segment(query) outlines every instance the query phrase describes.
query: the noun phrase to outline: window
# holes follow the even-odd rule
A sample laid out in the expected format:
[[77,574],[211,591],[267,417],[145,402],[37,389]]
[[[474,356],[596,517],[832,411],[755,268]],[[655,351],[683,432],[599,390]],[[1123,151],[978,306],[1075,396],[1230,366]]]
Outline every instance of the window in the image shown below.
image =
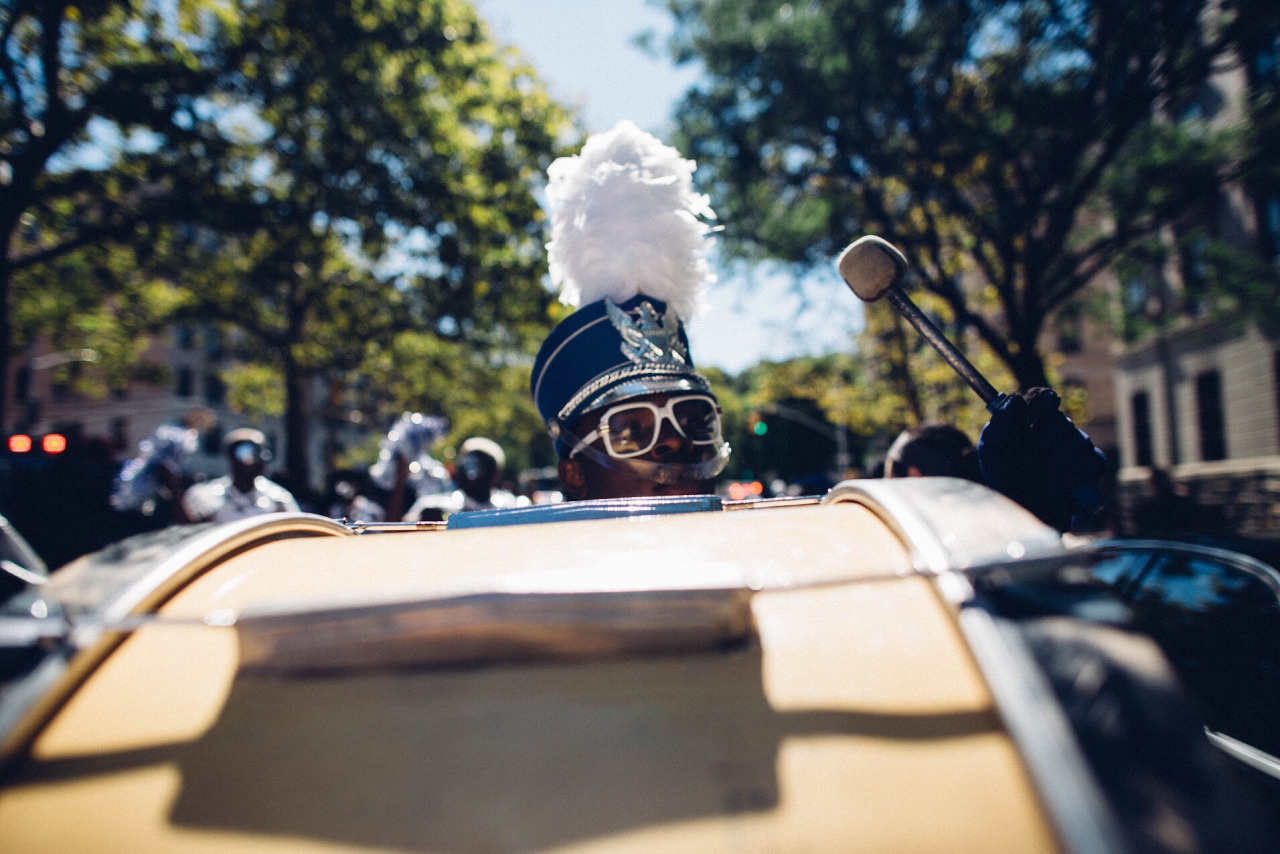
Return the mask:
[[1225,560],[1178,553],[1157,554],[1155,562],[1129,597],[1139,624],[1162,648],[1209,726],[1274,755],[1280,754],[1280,736],[1273,723],[1275,703],[1280,702],[1280,604],[1275,589],[1259,574]]
[[1258,85],[1280,82],[1280,35],[1275,35],[1259,40],[1259,46],[1253,57],[1253,72]]
[[223,431],[221,426],[216,425],[204,432],[200,440],[201,448],[203,453],[211,456],[220,454],[222,450],[222,443]]
[[1140,466],[1149,466],[1153,465],[1152,442],[1152,429],[1150,413],[1150,400],[1147,391],[1140,391],[1133,394],[1131,398],[1131,410],[1133,422],[1134,464]]
[[1122,282],[1121,290],[1122,310],[1121,314],[1123,339],[1130,342],[1140,339],[1150,330],[1152,319],[1160,314],[1159,288],[1154,274],[1148,273],[1144,275],[1134,275],[1127,278]]
[[1199,236],[1184,242],[1181,257],[1181,265],[1184,287],[1182,296],[1184,312],[1191,316],[1198,316],[1202,313],[1208,288],[1208,265],[1207,258],[1209,242],[1205,236]]
[[1264,239],[1264,245],[1272,258],[1280,257],[1280,196],[1272,195],[1264,201],[1264,227],[1261,232]]
[[1221,377],[1217,371],[1209,371],[1196,376],[1196,396],[1200,446],[1200,458],[1204,461],[1222,460],[1226,458],[1225,427],[1221,395]]
[[205,350],[207,358],[211,361],[218,361],[223,357],[224,351],[223,337],[221,331],[212,327],[208,327],[205,331]]
[[73,361],[57,368],[53,372],[53,379],[50,389],[52,399],[56,401],[67,401],[72,399],[75,391],[75,384],[83,374],[83,361]]
[[215,372],[211,371],[205,374],[204,381],[204,398],[207,405],[216,406],[224,402],[226,395],[226,386],[219,375]]
[[190,368],[185,366],[179,368],[177,372],[177,379],[175,393],[180,397],[192,397],[194,384],[192,372]]

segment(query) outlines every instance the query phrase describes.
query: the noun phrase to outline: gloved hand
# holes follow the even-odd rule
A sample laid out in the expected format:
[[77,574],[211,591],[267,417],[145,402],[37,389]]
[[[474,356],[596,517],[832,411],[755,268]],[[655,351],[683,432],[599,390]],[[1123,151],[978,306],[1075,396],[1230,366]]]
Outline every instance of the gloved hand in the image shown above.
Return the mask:
[[1045,522],[1065,532],[1101,508],[1100,482],[1106,468],[1106,458],[1059,408],[1060,398],[1051,388],[1035,388],[1022,395],[1010,395],[998,404],[980,435],[977,450],[984,481],[989,486],[1016,501]]

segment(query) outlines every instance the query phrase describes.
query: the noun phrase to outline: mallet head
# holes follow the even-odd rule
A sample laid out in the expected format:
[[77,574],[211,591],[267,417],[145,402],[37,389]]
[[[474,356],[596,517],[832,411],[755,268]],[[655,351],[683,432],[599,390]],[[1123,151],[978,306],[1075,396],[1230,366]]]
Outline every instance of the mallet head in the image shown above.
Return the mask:
[[859,299],[868,302],[876,301],[891,288],[900,284],[908,269],[908,262],[898,249],[882,238],[872,235],[867,235],[856,240],[847,246],[837,259],[837,267],[842,278]]

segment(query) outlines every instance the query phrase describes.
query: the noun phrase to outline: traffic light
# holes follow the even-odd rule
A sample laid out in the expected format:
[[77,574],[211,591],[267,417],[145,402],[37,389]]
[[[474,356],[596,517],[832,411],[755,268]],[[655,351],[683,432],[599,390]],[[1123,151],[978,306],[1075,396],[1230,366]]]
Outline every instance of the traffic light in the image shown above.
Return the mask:
[[755,436],[764,436],[768,431],[768,425],[760,413],[756,412],[751,412],[748,416],[748,428]]

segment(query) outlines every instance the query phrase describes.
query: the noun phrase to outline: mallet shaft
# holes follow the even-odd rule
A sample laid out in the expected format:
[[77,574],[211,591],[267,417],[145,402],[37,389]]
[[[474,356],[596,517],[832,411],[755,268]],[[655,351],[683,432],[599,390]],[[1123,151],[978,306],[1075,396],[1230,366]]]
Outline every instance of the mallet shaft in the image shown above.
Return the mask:
[[1000,394],[967,359],[921,311],[899,286],[894,285],[885,292],[885,296],[895,308],[934,348],[939,354],[982,399],[985,404],[990,405]]

